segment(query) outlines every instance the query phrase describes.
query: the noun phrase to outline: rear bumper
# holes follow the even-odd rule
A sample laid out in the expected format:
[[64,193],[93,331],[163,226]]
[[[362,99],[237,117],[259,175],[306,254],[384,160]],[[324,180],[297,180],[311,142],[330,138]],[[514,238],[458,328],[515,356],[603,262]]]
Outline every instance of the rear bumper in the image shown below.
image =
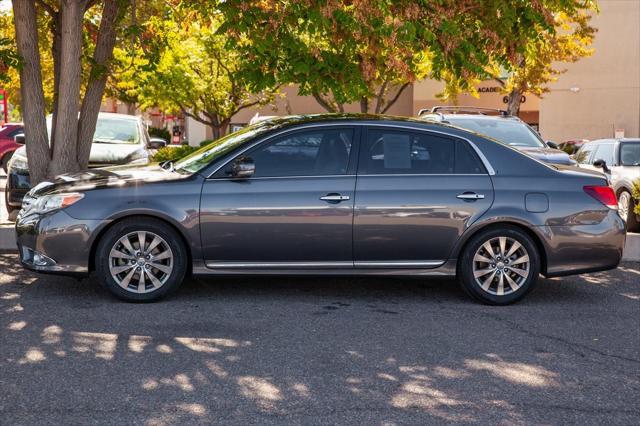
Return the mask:
[[611,210],[602,222],[595,225],[549,226],[537,227],[538,234],[542,237],[546,253],[546,268],[543,275],[550,277],[569,275],[607,270],[616,268],[621,261],[626,237],[625,224],[616,211]]
[[63,211],[58,211],[44,215],[30,215],[23,217],[18,217],[16,224],[17,245],[19,250],[21,262],[26,268],[40,272],[66,274],[85,274],[89,272],[91,247],[96,234],[106,222],[97,220],[76,220]]

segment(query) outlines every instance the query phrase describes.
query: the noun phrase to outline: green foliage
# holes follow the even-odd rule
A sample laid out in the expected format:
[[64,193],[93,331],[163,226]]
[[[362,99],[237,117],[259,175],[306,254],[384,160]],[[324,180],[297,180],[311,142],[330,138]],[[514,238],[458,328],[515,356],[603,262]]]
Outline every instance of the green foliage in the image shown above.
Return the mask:
[[211,139],[208,139],[201,141],[199,144],[200,147],[203,147],[215,141],[216,140]]
[[[548,1],[547,10],[552,13],[549,21],[544,24],[535,23],[533,28],[539,31],[537,35],[524,38],[510,40],[506,50],[515,52],[514,61],[509,68],[499,61],[490,61],[482,72],[469,74],[463,77],[449,73],[443,74],[446,87],[440,97],[446,99],[455,99],[460,93],[465,91],[478,98],[478,94],[473,86],[482,79],[491,78],[495,79],[502,85],[504,94],[520,93],[531,93],[542,97],[548,90],[547,85],[567,70],[557,67],[562,63],[575,62],[592,54],[591,44],[596,34],[596,29],[590,25],[591,16],[599,10],[594,0],[586,0],[564,8],[564,1],[557,4]],[[553,25],[553,31],[547,30],[547,24]],[[501,78],[508,71],[506,79]]]
[[181,145],[177,146],[169,146],[159,149],[153,157],[151,161],[160,162],[171,160],[177,160],[182,158],[194,152],[198,148],[187,145]]
[[633,183],[633,193],[632,195],[635,200],[635,208],[634,210],[636,214],[640,215],[640,178]]
[[171,141],[171,133],[168,129],[164,128],[150,127],[148,128],[148,132],[151,137],[156,137],[161,138],[167,141]]
[[339,110],[346,102],[361,102],[363,111],[368,109],[369,100],[376,99],[376,112],[383,112],[399,89],[416,80],[426,77],[440,79],[448,74],[464,89],[469,89],[471,78],[487,78],[492,75],[489,67],[494,65],[511,70],[521,55],[525,54],[528,40],[537,39],[555,33],[554,14],[562,13],[573,15],[583,2],[575,0],[478,0],[473,2],[454,0],[407,0],[311,1],[265,0],[258,2],[247,2],[243,0],[226,0],[218,6],[226,21],[219,30],[230,35],[229,48],[239,52],[246,66],[250,86],[256,90],[276,84],[297,84],[302,95],[314,95],[327,109]]
[[220,20],[219,16],[200,13],[196,8],[180,5],[173,7],[167,5],[163,12],[150,17],[142,26],[144,43],[140,42],[116,52],[116,68],[115,79],[110,85],[110,91],[120,98],[139,105],[141,109],[157,107],[166,112],[185,115],[211,127],[216,138],[225,133],[232,116],[242,109],[271,102],[274,98],[275,87],[266,85],[260,88],[250,87],[245,80],[247,72],[241,65],[240,53],[227,49],[227,36],[219,32]]

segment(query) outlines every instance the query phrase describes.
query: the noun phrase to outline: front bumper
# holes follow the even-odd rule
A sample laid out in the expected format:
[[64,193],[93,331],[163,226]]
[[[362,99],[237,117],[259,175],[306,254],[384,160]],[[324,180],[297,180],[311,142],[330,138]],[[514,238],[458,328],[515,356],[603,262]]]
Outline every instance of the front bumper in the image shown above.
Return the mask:
[[80,220],[72,218],[63,209],[50,213],[41,215],[37,214],[19,215],[16,222],[17,245],[19,250],[21,262],[26,268],[40,272],[66,274],[87,274],[89,270],[92,245],[97,234],[108,222],[97,220]]

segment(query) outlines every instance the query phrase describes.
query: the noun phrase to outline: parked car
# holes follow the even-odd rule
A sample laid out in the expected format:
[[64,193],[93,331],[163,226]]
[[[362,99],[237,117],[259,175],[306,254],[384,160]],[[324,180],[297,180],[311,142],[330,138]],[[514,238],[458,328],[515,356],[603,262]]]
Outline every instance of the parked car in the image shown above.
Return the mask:
[[[99,113],[90,154],[89,168],[96,168],[130,163],[135,164],[149,164],[151,154],[156,150],[166,145],[166,141],[156,138],[150,139],[140,117],[121,114],[107,113]],[[15,153],[8,165],[8,177],[5,192],[5,199],[8,212],[11,217],[19,210],[24,196],[31,187],[25,146],[21,146]],[[50,132],[51,126],[51,117],[47,117],[47,125]]]
[[620,215],[626,222],[628,231],[640,232],[640,216],[633,211],[636,204],[632,195],[633,182],[640,179],[640,139],[601,139],[589,142],[583,145],[575,155],[580,167],[585,168],[604,171],[609,178],[617,197]]
[[23,132],[23,127],[22,123],[6,123],[4,126],[0,127],[0,165],[6,173],[8,163],[13,154],[21,145],[15,141],[15,136]]
[[575,163],[566,152],[561,151],[554,142],[549,141],[545,142],[535,130],[517,117],[509,115],[506,111],[497,109],[457,106],[437,106],[430,109],[420,110],[418,114],[419,118],[430,121],[448,124],[487,136],[522,151],[539,160],[554,164],[575,165]]
[[116,296],[127,301],[154,301],[176,289],[188,272],[198,275],[286,274],[458,277],[467,293],[488,304],[507,304],[520,299],[534,287],[540,273],[550,277],[616,268],[621,258],[626,234],[613,192],[602,173],[563,166],[549,166],[503,144],[463,130],[422,120],[356,115],[320,115],[267,120],[229,135],[176,162],[133,167],[125,166],[66,175],[34,187],[26,196],[16,226],[21,263],[29,269],[51,273],[86,274],[95,270],[101,283]]

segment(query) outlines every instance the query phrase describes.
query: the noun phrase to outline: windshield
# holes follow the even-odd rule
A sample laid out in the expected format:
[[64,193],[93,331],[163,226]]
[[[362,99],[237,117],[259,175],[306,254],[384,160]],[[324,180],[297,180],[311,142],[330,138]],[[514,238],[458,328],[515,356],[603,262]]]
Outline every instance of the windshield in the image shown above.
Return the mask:
[[[110,117],[99,116],[96,125],[96,129],[94,133],[93,142],[98,143],[123,144],[136,144],[140,143],[140,134],[137,119],[133,119]],[[47,116],[47,129],[50,136],[51,133],[51,116]]]
[[215,160],[223,156],[243,144],[250,141],[255,137],[268,131],[273,129],[273,124],[266,122],[262,122],[245,128],[230,134],[211,143],[178,161],[174,165],[175,170],[181,170],[195,173],[199,171]]
[[620,147],[620,159],[623,166],[640,166],[640,141],[635,143],[622,143]]
[[522,122],[499,119],[493,120],[486,119],[462,118],[457,118],[447,118],[446,121],[453,125],[478,133],[488,136],[498,141],[511,146],[545,147],[545,144],[531,128]]

